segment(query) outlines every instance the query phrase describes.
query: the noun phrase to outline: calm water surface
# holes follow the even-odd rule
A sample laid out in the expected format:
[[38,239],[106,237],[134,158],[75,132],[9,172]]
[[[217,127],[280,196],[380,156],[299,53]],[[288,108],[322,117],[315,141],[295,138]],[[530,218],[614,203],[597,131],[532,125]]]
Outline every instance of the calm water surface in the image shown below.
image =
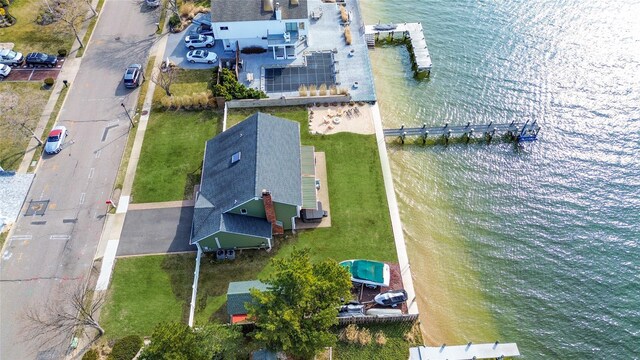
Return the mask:
[[543,128],[539,142],[517,149],[511,144],[435,146],[389,144],[388,148],[422,314],[422,325],[428,343],[436,345],[472,342],[517,342],[525,359],[553,358],[574,359],[589,358],[640,359],[640,10],[640,2],[631,0],[609,1],[486,1],[362,0],[367,23],[422,21],[435,67],[428,81],[414,81],[405,49],[397,47],[377,48],[371,54],[385,126],[478,122],[537,120]]

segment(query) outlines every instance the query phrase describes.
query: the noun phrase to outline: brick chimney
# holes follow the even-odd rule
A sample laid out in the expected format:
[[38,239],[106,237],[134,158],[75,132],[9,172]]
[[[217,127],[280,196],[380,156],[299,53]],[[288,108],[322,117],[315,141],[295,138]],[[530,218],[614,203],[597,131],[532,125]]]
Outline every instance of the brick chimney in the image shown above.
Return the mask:
[[267,221],[271,223],[272,227],[272,235],[283,235],[284,231],[283,227],[277,224],[275,209],[271,195],[269,191],[262,189],[262,197],[264,205]]

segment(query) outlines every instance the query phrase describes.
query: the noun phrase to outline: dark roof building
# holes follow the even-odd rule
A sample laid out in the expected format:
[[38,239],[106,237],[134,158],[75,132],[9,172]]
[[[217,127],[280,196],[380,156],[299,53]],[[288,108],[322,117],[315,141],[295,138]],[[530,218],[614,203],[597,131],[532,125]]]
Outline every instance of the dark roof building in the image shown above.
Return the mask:
[[272,234],[278,226],[280,231],[293,228],[295,224],[294,218],[298,216],[302,203],[301,149],[299,124],[263,113],[256,113],[207,142],[206,146],[200,190],[196,200],[193,219],[191,244],[201,243],[205,251],[210,250],[244,248],[270,248]]
[[286,0],[266,0],[267,4],[271,4],[270,11],[265,9],[265,1],[261,0],[211,0],[212,18],[213,22],[257,21],[274,19],[276,3],[280,3],[281,16],[282,20],[300,19],[307,19],[308,15],[308,11],[307,0],[300,0],[296,1]]

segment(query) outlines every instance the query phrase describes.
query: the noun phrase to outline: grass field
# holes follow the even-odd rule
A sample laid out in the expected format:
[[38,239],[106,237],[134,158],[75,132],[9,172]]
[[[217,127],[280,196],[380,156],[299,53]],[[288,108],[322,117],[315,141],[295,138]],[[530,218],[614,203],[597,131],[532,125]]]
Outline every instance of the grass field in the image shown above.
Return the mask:
[[193,186],[199,183],[205,143],[209,139],[220,131],[221,123],[221,116],[219,112],[207,111],[195,112],[173,111],[155,111],[151,113],[142,148],[132,192],[132,201],[138,203],[179,200],[192,198]]
[[[213,73],[211,69],[197,70],[187,70],[179,69],[177,72],[177,76],[173,84],[171,85],[170,90],[173,96],[190,95],[194,93],[207,92],[208,90],[208,83],[211,78]],[[156,87],[153,98],[154,105],[159,105],[162,98],[166,96],[165,91],[157,85]]]
[[108,300],[102,311],[100,318],[108,339],[113,339],[132,334],[149,335],[157,323],[167,321],[187,321],[189,310],[188,306],[191,295],[191,285],[193,281],[194,255],[173,255],[171,256],[155,256],[137,257],[118,259],[113,275]]
[[[211,255],[204,256],[201,263],[196,314],[196,323],[217,322],[226,322],[226,292],[229,282],[265,278],[270,272],[269,260],[274,257],[288,256],[295,247],[310,247],[313,261],[332,258],[338,261],[353,258],[364,258],[393,262],[397,261],[375,137],[345,133],[327,136],[313,136],[303,131],[301,143],[315,146],[317,151],[325,151],[327,160],[328,186],[330,191],[332,228],[299,231],[276,239],[273,252],[257,251],[245,251],[238,254],[238,258],[231,262],[214,262]],[[171,271],[146,262],[142,258],[118,259],[114,281],[112,302],[119,302],[108,306],[129,313],[132,330],[141,335],[147,335],[149,327],[136,318],[147,316],[144,309],[145,297],[124,289],[127,276],[131,287],[138,283],[142,277],[155,278],[151,273],[159,271],[167,274]],[[158,284],[164,293],[153,295],[167,299],[160,304],[171,308],[156,308],[158,313],[173,313],[186,307],[190,300],[183,295],[191,292],[192,276],[188,278],[173,276],[170,284]],[[169,194],[181,199],[179,190],[185,181],[167,187],[166,182],[174,181],[165,174],[153,175],[150,170],[160,166],[151,162],[144,165],[148,186],[144,193],[151,195],[163,191],[162,200],[174,200]],[[157,126],[156,132],[173,131],[179,125],[181,129],[185,128],[196,137],[196,133],[184,116],[196,117],[198,113],[181,112],[179,118],[157,118],[158,123],[172,123]],[[267,110],[274,115],[298,121],[306,125],[307,117],[305,108],[277,109]],[[164,259],[176,269],[184,269],[193,265],[194,255],[166,255]],[[184,149],[170,152],[150,155],[166,161],[172,159],[179,164],[183,163]],[[230,113],[229,122],[234,123],[253,113],[253,109]],[[406,344],[394,345],[394,341],[389,341],[389,347],[402,348],[406,353]],[[346,345],[342,351],[346,354],[357,351]],[[114,323],[113,312],[107,312],[108,322]],[[190,156],[199,162],[202,160],[202,149],[197,157]],[[188,173],[183,169],[174,177],[180,177]],[[178,319],[186,315],[182,314],[171,316]],[[150,147],[144,153],[155,153]],[[171,171],[177,171],[178,166],[173,166]],[[125,336],[125,332],[113,336]],[[151,201],[141,200],[134,195],[136,201]],[[158,137],[170,139],[167,135]],[[164,144],[161,149],[169,147]]]
[[23,123],[27,129],[34,130],[51,93],[50,91],[41,89],[42,84],[40,82],[34,83],[29,83],[1,82],[0,87],[0,164],[5,170],[16,170],[20,164],[26,151],[26,148],[31,137],[31,133],[20,125]]
[[44,52],[56,55],[59,49],[64,49],[69,50],[75,37],[69,32],[62,32],[53,25],[41,26],[35,22],[43,2],[36,0],[15,0],[9,8],[10,13],[17,18],[17,23],[10,27],[4,28],[0,28],[0,38],[2,42],[11,42],[15,43],[14,51],[22,52],[25,55],[30,52]]

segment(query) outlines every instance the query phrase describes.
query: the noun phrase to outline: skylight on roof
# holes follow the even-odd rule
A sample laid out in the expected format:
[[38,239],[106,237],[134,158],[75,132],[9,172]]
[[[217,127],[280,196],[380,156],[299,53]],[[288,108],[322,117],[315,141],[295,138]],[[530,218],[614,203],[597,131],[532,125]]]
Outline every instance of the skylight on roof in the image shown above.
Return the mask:
[[240,161],[241,157],[241,152],[237,152],[233,154],[231,158],[231,163],[233,164],[239,161]]

